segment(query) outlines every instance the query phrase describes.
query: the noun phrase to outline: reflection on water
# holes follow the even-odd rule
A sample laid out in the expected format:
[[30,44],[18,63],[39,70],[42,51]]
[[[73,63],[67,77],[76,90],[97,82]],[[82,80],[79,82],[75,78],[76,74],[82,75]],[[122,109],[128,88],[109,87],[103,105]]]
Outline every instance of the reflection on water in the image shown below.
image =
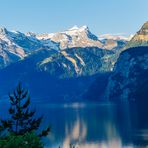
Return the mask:
[[128,113],[127,115],[128,110],[126,107],[125,112],[123,110],[119,111],[116,105],[98,105],[94,104],[88,105],[82,104],[62,105],[51,105],[45,104],[47,105],[40,105],[40,109],[46,113],[46,124],[48,123],[47,121],[49,121],[52,126],[52,131],[51,133],[46,140],[46,147],[54,148],[58,148],[59,146],[62,148],[68,148],[72,144],[76,145],[76,147],[81,148],[121,148],[125,147],[129,148],[133,147],[131,143],[130,138],[131,138],[129,132],[131,131],[130,126],[130,119]]

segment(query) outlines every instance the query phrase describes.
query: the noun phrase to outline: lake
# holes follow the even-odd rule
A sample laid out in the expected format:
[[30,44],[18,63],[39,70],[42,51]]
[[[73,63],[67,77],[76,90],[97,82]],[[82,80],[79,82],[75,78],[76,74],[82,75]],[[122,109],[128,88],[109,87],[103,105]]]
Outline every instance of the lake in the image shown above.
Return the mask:
[[[139,124],[137,122],[136,110],[131,111],[131,110],[128,104],[124,102],[124,105],[110,104],[87,103],[87,104],[80,103],[62,104],[54,104],[42,102],[37,102],[33,103],[33,107],[35,107],[37,111],[40,115],[44,114],[44,122],[42,125],[43,128],[50,124],[52,128],[50,133],[48,137],[43,139],[46,148],[61,148],[70,148],[70,145],[74,145],[78,148],[146,148],[148,141],[148,132],[147,128],[148,126],[144,126],[144,128],[139,128]],[[5,109],[5,104],[3,101],[3,105],[4,112],[0,114],[3,116],[6,114]],[[134,112],[133,114],[130,112]]]

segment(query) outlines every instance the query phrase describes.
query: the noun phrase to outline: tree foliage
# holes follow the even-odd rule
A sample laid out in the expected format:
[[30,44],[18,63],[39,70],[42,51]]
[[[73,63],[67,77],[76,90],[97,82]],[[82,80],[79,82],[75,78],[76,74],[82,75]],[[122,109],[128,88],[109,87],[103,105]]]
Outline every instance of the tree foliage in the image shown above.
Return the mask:
[[[6,130],[7,128],[7,131],[15,135],[23,135],[30,132],[35,131],[37,131],[39,128],[43,118],[42,116],[37,118],[36,116],[35,118],[35,110],[31,110],[30,107],[30,97],[29,92],[28,90],[23,88],[21,83],[19,83],[16,89],[12,94],[9,94],[10,106],[9,111],[10,119],[6,120],[1,120],[1,129]],[[48,127],[48,128],[44,130],[38,135],[39,137],[46,136],[47,136],[50,130],[50,127]]]
[[43,144],[38,136],[33,132],[27,133],[29,132],[25,133],[24,135],[17,135],[11,134],[6,137],[7,138],[1,139],[0,140],[0,148],[43,148]]

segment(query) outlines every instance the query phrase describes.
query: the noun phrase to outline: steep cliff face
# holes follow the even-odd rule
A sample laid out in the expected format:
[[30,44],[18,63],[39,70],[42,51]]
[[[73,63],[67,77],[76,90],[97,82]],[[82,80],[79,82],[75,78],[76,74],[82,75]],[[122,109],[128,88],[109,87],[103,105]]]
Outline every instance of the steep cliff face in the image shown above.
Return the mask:
[[122,52],[114,68],[114,71],[109,80],[108,85],[106,91],[106,97],[110,100],[115,101],[119,101],[123,100],[124,101],[128,100],[131,101],[144,100],[148,98],[147,93],[148,95],[148,47],[134,47],[136,48],[132,48],[125,50],[127,51]]

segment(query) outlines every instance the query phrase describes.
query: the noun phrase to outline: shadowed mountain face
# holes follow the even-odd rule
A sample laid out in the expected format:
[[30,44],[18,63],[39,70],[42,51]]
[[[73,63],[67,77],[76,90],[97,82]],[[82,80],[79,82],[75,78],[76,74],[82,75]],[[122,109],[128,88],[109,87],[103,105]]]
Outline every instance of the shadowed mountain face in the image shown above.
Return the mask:
[[147,95],[144,95],[144,91],[146,94],[147,89],[145,84],[147,83],[148,79],[147,80],[148,68],[148,47],[134,47],[136,48],[132,48],[125,50],[127,51],[122,52],[115,66],[114,71],[109,80],[109,83],[107,89],[107,95],[110,100],[130,100],[128,101],[138,100],[141,98],[140,95],[146,98],[147,98]]
[[85,91],[82,97],[85,101],[86,100],[91,101],[89,100],[96,102],[102,102],[106,101],[104,102],[109,101],[104,97],[106,86],[107,88],[108,81],[111,74],[111,72],[107,72],[109,73],[104,73],[97,75],[97,76],[93,82],[91,84]]

